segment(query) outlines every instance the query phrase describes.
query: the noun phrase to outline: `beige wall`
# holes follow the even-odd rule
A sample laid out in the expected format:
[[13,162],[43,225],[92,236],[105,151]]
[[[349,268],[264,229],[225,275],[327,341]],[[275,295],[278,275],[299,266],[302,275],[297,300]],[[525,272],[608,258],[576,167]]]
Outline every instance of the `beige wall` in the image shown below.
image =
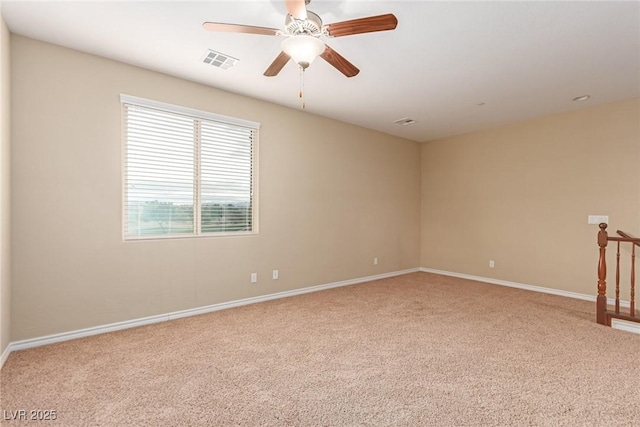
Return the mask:
[[[612,230],[621,229],[640,237],[640,99],[635,99],[427,143],[422,145],[422,190],[421,265],[425,267],[498,279],[592,295],[596,295],[597,265],[596,225],[587,225],[588,214],[609,214]],[[489,259],[495,260],[495,269],[488,268]]]
[[10,322],[11,300],[10,264],[10,34],[2,17],[0,14],[0,356],[10,343]]
[[[418,267],[420,247],[420,145],[412,142],[164,75],[14,35],[12,39],[13,149],[13,276],[12,337],[14,341],[271,293]],[[262,123],[259,146],[259,235],[254,237],[125,242],[121,240],[121,93],[167,102]],[[271,281],[271,269],[280,269],[280,280]],[[249,284],[251,272],[258,272],[259,283]],[[373,266],[373,257],[380,258],[380,265]]]

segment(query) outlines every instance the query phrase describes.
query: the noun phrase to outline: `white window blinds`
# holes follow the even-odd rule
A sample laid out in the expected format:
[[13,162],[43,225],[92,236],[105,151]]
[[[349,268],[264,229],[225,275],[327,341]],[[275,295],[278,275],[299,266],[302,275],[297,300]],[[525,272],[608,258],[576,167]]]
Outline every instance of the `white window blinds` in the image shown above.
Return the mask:
[[240,234],[255,233],[255,156],[258,124],[190,109],[122,95],[124,129],[124,238],[130,239]]

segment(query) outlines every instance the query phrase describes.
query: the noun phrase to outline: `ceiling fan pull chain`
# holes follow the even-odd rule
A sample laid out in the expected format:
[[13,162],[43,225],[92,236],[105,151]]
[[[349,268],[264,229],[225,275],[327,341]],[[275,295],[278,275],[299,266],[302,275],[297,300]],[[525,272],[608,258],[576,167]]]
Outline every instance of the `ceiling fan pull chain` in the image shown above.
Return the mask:
[[301,108],[305,110],[304,93],[304,69],[301,65],[300,68],[300,85],[299,96],[301,99],[302,104]]

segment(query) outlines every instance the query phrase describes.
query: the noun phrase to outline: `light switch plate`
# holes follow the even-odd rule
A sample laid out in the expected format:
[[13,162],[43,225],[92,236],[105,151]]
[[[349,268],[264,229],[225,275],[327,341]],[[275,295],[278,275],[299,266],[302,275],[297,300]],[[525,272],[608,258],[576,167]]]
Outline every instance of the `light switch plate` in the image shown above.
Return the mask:
[[604,223],[608,224],[609,220],[609,219],[608,215],[589,215],[588,218],[588,224],[596,224]]

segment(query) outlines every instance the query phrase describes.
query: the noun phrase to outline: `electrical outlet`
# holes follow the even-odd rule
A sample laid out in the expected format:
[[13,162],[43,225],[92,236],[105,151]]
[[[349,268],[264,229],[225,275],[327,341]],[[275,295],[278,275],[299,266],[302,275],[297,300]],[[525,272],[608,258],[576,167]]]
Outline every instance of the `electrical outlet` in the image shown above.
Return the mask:
[[494,260],[489,260],[489,266],[490,268],[494,268],[495,267],[495,263]]
[[257,273],[251,273],[251,283],[256,283],[257,281]]
[[279,272],[276,268],[276,270],[273,270],[272,275],[273,280],[277,280],[279,277]]
[[374,266],[375,265],[378,265],[378,259],[376,256],[373,261]]

